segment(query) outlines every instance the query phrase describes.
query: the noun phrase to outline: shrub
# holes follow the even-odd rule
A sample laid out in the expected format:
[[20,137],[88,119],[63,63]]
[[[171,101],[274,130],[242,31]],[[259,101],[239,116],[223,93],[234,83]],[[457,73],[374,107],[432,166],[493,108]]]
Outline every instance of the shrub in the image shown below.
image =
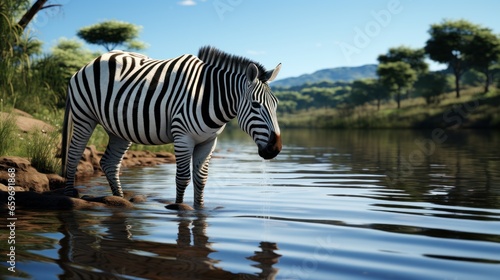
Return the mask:
[[50,133],[46,133],[40,130],[36,130],[28,136],[28,139],[26,149],[27,155],[30,161],[32,166],[40,172],[45,173],[57,173],[60,169],[60,160],[55,157],[56,153],[57,146],[59,133],[55,132]]
[[4,113],[0,115],[0,156],[12,154],[12,151],[15,147],[16,135],[17,129],[15,117],[11,114]]

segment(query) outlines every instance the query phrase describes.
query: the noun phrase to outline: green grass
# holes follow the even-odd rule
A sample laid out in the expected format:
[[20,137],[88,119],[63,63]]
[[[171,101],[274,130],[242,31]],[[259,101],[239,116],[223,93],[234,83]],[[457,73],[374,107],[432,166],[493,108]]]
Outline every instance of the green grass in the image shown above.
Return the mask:
[[482,87],[473,87],[461,90],[461,97],[457,99],[454,92],[443,94],[440,104],[426,104],[425,99],[421,97],[402,100],[399,110],[395,101],[390,101],[382,103],[378,111],[375,102],[355,107],[349,107],[313,109],[300,111],[294,114],[285,114],[278,117],[281,126],[285,128],[377,128],[426,128],[445,127],[454,123],[444,118],[443,114],[452,111],[448,116],[458,116],[453,110],[457,106],[464,108],[464,104],[480,104],[473,110],[466,112],[465,117],[460,116],[462,126],[467,127],[500,127],[499,107],[500,103],[500,90],[494,88],[486,94],[482,93]]
[[56,132],[44,133],[39,129],[35,129],[34,131],[29,133],[25,142],[25,149],[27,157],[31,161],[31,165],[35,168],[40,172],[45,173],[58,173],[61,167],[61,163],[59,159],[55,157],[57,150],[59,135],[60,134]]
[[17,133],[17,129],[15,117],[13,114],[4,114],[0,116],[0,156],[6,155],[10,155],[14,152],[16,145],[16,141],[18,138]]

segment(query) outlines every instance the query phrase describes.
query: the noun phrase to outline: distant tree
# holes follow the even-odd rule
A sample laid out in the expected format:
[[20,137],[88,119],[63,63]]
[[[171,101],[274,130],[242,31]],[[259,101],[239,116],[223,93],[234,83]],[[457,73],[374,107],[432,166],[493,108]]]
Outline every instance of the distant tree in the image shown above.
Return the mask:
[[465,20],[458,20],[454,21],[450,20],[446,20],[439,24],[433,24],[429,30],[431,38],[426,42],[425,51],[431,59],[438,62],[447,64],[452,70],[455,77],[455,85],[456,97],[460,98],[460,79],[464,72],[469,69],[471,65],[470,56],[470,46],[480,27]]
[[381,101],[388,98],[391,92],[383,88],[377,79],[364,79],[362,80],[357,80],[352,83],[351,88],[351,93],[350,98],[351,102],[355,105],[361,105],[365,103],[373,100],[377,100],[377,110],[379,110]]
[[65,79],[69,79],[73,74],[96,57],[101,53],[93,52],[83,47],[83,44],[77,40],[72,39],[60,38],[56,46],[52,47],[52,59],[56,61],[61,69],[63,70],[63,75]]
[[[275,93],[276,97],[280,100],[280,104],[277,109],[283,112],[293,112],[296,110],[306,109],[310,104],[312,102],[312,98],[309,96],[303,95],[296,91],[289,91],[287,90],[283,91],[276,91]],[[281,103],[287,103],[286,109]]]
[[482,73],[484,75],[485,81],[484,89],[485,93],[489,91],[489,86],[492,82],[494,73],[498,72],[498,65],[500,58],[500,38],[488,28],[481,28],[474,34],[469,46],[469,60],[471,64],[471,67]]
[[410,65],[407,63],[399,61],[400,62],[391,62],[379,64],[377,71],[380,81],[384,86],[392,92],[396,92],[396,97],[398,109],[400,108],[401,94],[402,92],[412,86],[415,81],[416,81],[417,77],[416,71],[412,69]]
[[364,80],[356,80],[352,82],[350,95],[349,98],[352,104],[355,105],[362,105],[367,102],[371,101],[373,99],[373,95],[370,94],[371,89],[372,85],[372,81],[363,79]]
[[65,103],[67,87],[68,82],[71,76],[82,67],[100,54],[98,53],[94,53],[83,47],[83,43],[76,40],[61,38],[56,45],[51,49],[51,53],[37,59],[33,63],[33,69],[40,79],[44,81],[44,85],[48,90],[52,96],[45,98],[51,98],[54,107],[59,108],[64,107]]
[[421,48],[415,49],[409,47],[403,46],[399,46],[401,47],[390,48],[387,54],[379,55],[378,59],[379,63],[397,62],[399,61],[404,62],[410,65],[412,69],[416,71],[418,75],[426,73],[428,70],[428,65],[425,61],[425,50]]
[[77,32],[77,36],[84,40],[88,43],[103,46],[108,51],[115,49],[119,46],[123,46],[126,50],[141,50],[146,48],[146,44],[135,39],[138,37],[141,27],[130,23],[113,20],[106,21],[82,28]]
[[[425,49],[421,48],[414,49],[409,47],[403,46],[397,47],[388,49],[390,50],[385,54],[379,55],[378,59],[379,63],[397,62],[399,61],[404,62],[409,64],[413,70],[415,70],[418,76],[428,72],[428,65],[425,61]],[[413,87],[407,88],[407,98],[409,98]]]
[[334,88],[328,88],[308,87],[310,88],[305,88],[300,91],[302,95],[306,96],[312,100],[311,105],[312,106],[318,108],[323,108],[332,107],[334,102],[334,99],[333,101],[335,91]]
[[427,73],[420,76],[414,85],[416,90],[421,96],[425,98],[427,104],[438,103],[440,102],[439,96],[445,92],[448,86],[448,82],[447,78],[445,74],[437,73]]

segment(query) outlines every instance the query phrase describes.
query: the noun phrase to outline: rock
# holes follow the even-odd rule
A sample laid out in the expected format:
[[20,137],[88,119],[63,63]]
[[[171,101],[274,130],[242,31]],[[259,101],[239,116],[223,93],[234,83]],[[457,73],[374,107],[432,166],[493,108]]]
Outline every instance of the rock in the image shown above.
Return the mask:
[[[52,196],[44,195],[40,193],[27,191],[23,192],[16,192],[15,196],[16,202],[16,209],[22,208],[35,209],[58,210],[68,210],[74,208],[74,204],[70,198],[65,196]],[[8,194],[5,192],[0,192],[1,201],[6,201]]]
[[0,183],[8,186],[8,179],[11,178],[8,171],[11,167],[15,169],[14,175],[15,181],[15,186],[21,186],[25,190],[29,190],[37,192],[43,192],[49,190],[49,181],[46,175],[38,172],[35,168],[33,168],[28,160],[24,158],[12,156],[5,156],[0,158]]
[[[25,133],[30,131],[37,130],[48,132],[52,132],[56,129],[52,126],[40,120],[34,118],[29,114],[19,110],[13,110],[13,114],[15,118],[17,127],[19,128],[19,130]],[[0,112],[0,118],[6,118],[11,114],[3,112]]]
[[131,202],[124,198],[116,196],[91,197],[85,196],[80,199],[82,199],[89,202],[96,202],[101,203],[107,206],[110,206],[124,208],[133,208],[133,204]]
[[102,155],[102,153],[98,152],[94,144],[86,147],[82,155],[82,160],[91,163],[94,168],[95,169],[99,169],[100,171],[100,165],[99,163],[101,159]]
[[144,195],[136,195],[132,197],[129,200],[130,202],[135,203],[140,203],[145,202],[147,201],[147,197]]
[[[111,196],[83,199],[70,197],[56,193],[55,191],[40,193],[29,191],[21,191],[15,193],[16,205],[16,209],[30,209],[59,210],[82,209],[90,209],[98,207],[107,207],[130,208],[134,207],[132,203],[122,197]],[[8,193],[4,191],[0,191],[0,203],[5,209]]]
[[94,167],[91,162],[81,160],[78,165],[77,167],[76,176],[78,178],[82,177],[86,177],[94,175]]
[[[9,190],[8,186],[1,183],[0,184],[0,191],[8,192]],[[24,189],[22,187],[16,186],[14,188],[15,193],[24,191]]]
[[170,210],[187,211],[191,211],[195,209],[191,207],[192,206],[182,203],[173,203],[175,204],[170,204],[165,206],[165,208]]
[[65,187],[65,179],[59,175],[57,174],[46,174],[47,177],[49,181],[49,186],[51,190],[63,188]]

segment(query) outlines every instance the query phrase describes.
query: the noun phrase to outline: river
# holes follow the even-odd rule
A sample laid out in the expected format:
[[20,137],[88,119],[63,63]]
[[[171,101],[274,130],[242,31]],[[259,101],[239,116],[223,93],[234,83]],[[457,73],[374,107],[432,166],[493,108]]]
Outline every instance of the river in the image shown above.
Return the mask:
[[[148,196],[147,202],[136,204],[136,209],[105,208],[90,210],[60,211],[35,211],[19,210],[16,231],[16,274],[9,271],[5,261],[0,276],[10,279],[326,279],[497,279],[500,272],[500,132],[473,130],[447,130],[438,131],[390,130],[283,130],[283,151],[275,160],[264,161],[258,157],[256,147],[249,137],[239,132],[227,131],[221,136],[210,167],[210,173],[205,195],[205,210],[180,213],[165,209],[164,201],[175,198],[175,165],[124,169],[121,176],[123,189]],[[93,195],[109,195],[109,188],[103,176],[79,183],[81,193]],[[186,192],[185,202],[191,204],[193,199],[191,185]],[[7,248],[6,231],[2,230],[2,248]]]

